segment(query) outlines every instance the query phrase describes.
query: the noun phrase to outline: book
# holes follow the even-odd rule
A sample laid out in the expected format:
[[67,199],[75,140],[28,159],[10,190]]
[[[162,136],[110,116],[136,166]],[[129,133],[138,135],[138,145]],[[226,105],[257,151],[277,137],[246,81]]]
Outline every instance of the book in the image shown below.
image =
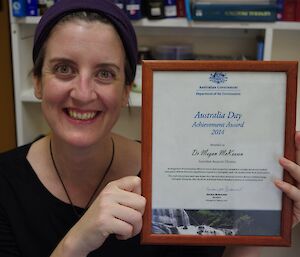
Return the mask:
[[38,0],[26,0],[26,16],[37,16],[39,15],[38,4]]
[[283,12],[283,10],[284,0],[278,0],[276,1],[277,9],[277,20],[280,20],[278,21],[282,20]]
[[172,18],[177,17],[177,11],[176,0],[164,0],[164,14],[165,18]]
[[185,8],[187,20],[190,21],[192,20],[191,7],[193,3],[193,2],[190,1],[192,0],[184,0],[185,4]]
[[26,0],[12,0],[12,12],[13,16],[18,17],[22,17],[26,16]]
[[295,13],[295,19],[296,21],[300,21],[300,0],[296,0],[296,6],[295,11],[296,15]]
[[177,0],[176,3],[177,13],[177,17],[186,17],[186,13],[185,4],[184,0]]
[[125,9],[128,16],[131,20],[138,20],[142,18],[143,18],[142,7],[142,0],[126,0],[124,1],[125,5]]
[[256,59],[260,61],[262,61],[264,58],[264,38],[262,36],[258,36],[257,39],[257,52]]
[[192,4],[192,19],[198,21],[241,21],[264,22],[272,22],[276,21],[277,9],[275,4],[258,5],[254,4],[249,5],[243,4],[244,5],[234,4],[204,4],[199,2],[195,2],[197,3]]
[[294,0],[284,0],[283,6],[282,21],[295,21],[296,19],[296,11],[295,13],[296,5],[296,1]]
[[151,20],[154,19],[160,19],[165,18],[164,13],[164,0],[149,0],[145,1],[145,7],[146,17]]
[[194,3],[211,4],[230,4],[247,5],[261,5],[276,4],[277,0],[192,0],[190,1]]

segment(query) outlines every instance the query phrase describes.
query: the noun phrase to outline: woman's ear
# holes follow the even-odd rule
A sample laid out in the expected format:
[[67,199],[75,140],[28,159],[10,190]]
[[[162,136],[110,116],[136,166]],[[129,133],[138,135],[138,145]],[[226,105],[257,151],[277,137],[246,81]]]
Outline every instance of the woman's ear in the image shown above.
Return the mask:
[[34,90],[34,94],[37,99],[41,100],[42,98],[42,86],[41,79],[40,79],[35,76],[33,78]]
[[125,85],[122,98],[122,107],[127,107],[129,102],[129,96],[132,88],[132,84],[128,85]]

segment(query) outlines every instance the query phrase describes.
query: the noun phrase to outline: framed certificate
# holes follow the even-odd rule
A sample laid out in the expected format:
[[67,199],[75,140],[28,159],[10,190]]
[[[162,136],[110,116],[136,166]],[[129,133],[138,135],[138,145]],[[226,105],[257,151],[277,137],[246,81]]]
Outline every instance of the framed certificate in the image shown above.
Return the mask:
[[291,242],[292,203],[273,183],[275,177],[293,183],[291,178],[277,162],[282,155],[293,161],[295,160],[294,140],[296,119],[297,62],[265,61],[144,61],[142,69],[143,75],[142,118],[142,190],[147,202],[142,233],[142,243],[147,244],[218,245],[264,245],[289,246]]

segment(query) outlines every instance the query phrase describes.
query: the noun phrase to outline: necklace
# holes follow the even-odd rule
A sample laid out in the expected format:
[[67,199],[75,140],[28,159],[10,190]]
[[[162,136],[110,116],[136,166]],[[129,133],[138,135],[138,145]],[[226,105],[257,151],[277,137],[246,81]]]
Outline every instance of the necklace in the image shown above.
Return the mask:
[[104,174],[100,180],[84,208],[84,212],[81,214],[77,211],[73,203],[65,185],[59,172],[53,156],[51,140],[50,138],[50,145],[49,143],[50,149],[50,153],[52,162],[57,175],[61,183],[65,193],[72,207],[74,214],[79,218],[80,218],[90,205],[93,199],[101,185],[109,171],[113,162],[115,153],[114,145],[114,141],[112,137],[111,139],[112,143],[112,154],[111,159],[104,173]]

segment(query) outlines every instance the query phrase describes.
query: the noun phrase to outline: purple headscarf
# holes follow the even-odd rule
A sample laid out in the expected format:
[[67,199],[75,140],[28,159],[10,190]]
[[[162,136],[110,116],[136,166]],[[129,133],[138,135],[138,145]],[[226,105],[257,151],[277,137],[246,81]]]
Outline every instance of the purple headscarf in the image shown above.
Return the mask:
[[121,39],[131,68],[131,74],[126,74],[128,82],[131,83],[134,79],[136,71],[137,57],[137,41],[135,32],[130,20],[124,12],[120,8],[116,6],[114,2],[109,0],[60,0],[45,12],[36,28],[34,39],[34,44],[32,56],[33,56],[33,62],[35,63],[39,53],[50,32],[57,22],[67,14],[78,11],[91,11],[99,14],[105,17],[113,24]]

